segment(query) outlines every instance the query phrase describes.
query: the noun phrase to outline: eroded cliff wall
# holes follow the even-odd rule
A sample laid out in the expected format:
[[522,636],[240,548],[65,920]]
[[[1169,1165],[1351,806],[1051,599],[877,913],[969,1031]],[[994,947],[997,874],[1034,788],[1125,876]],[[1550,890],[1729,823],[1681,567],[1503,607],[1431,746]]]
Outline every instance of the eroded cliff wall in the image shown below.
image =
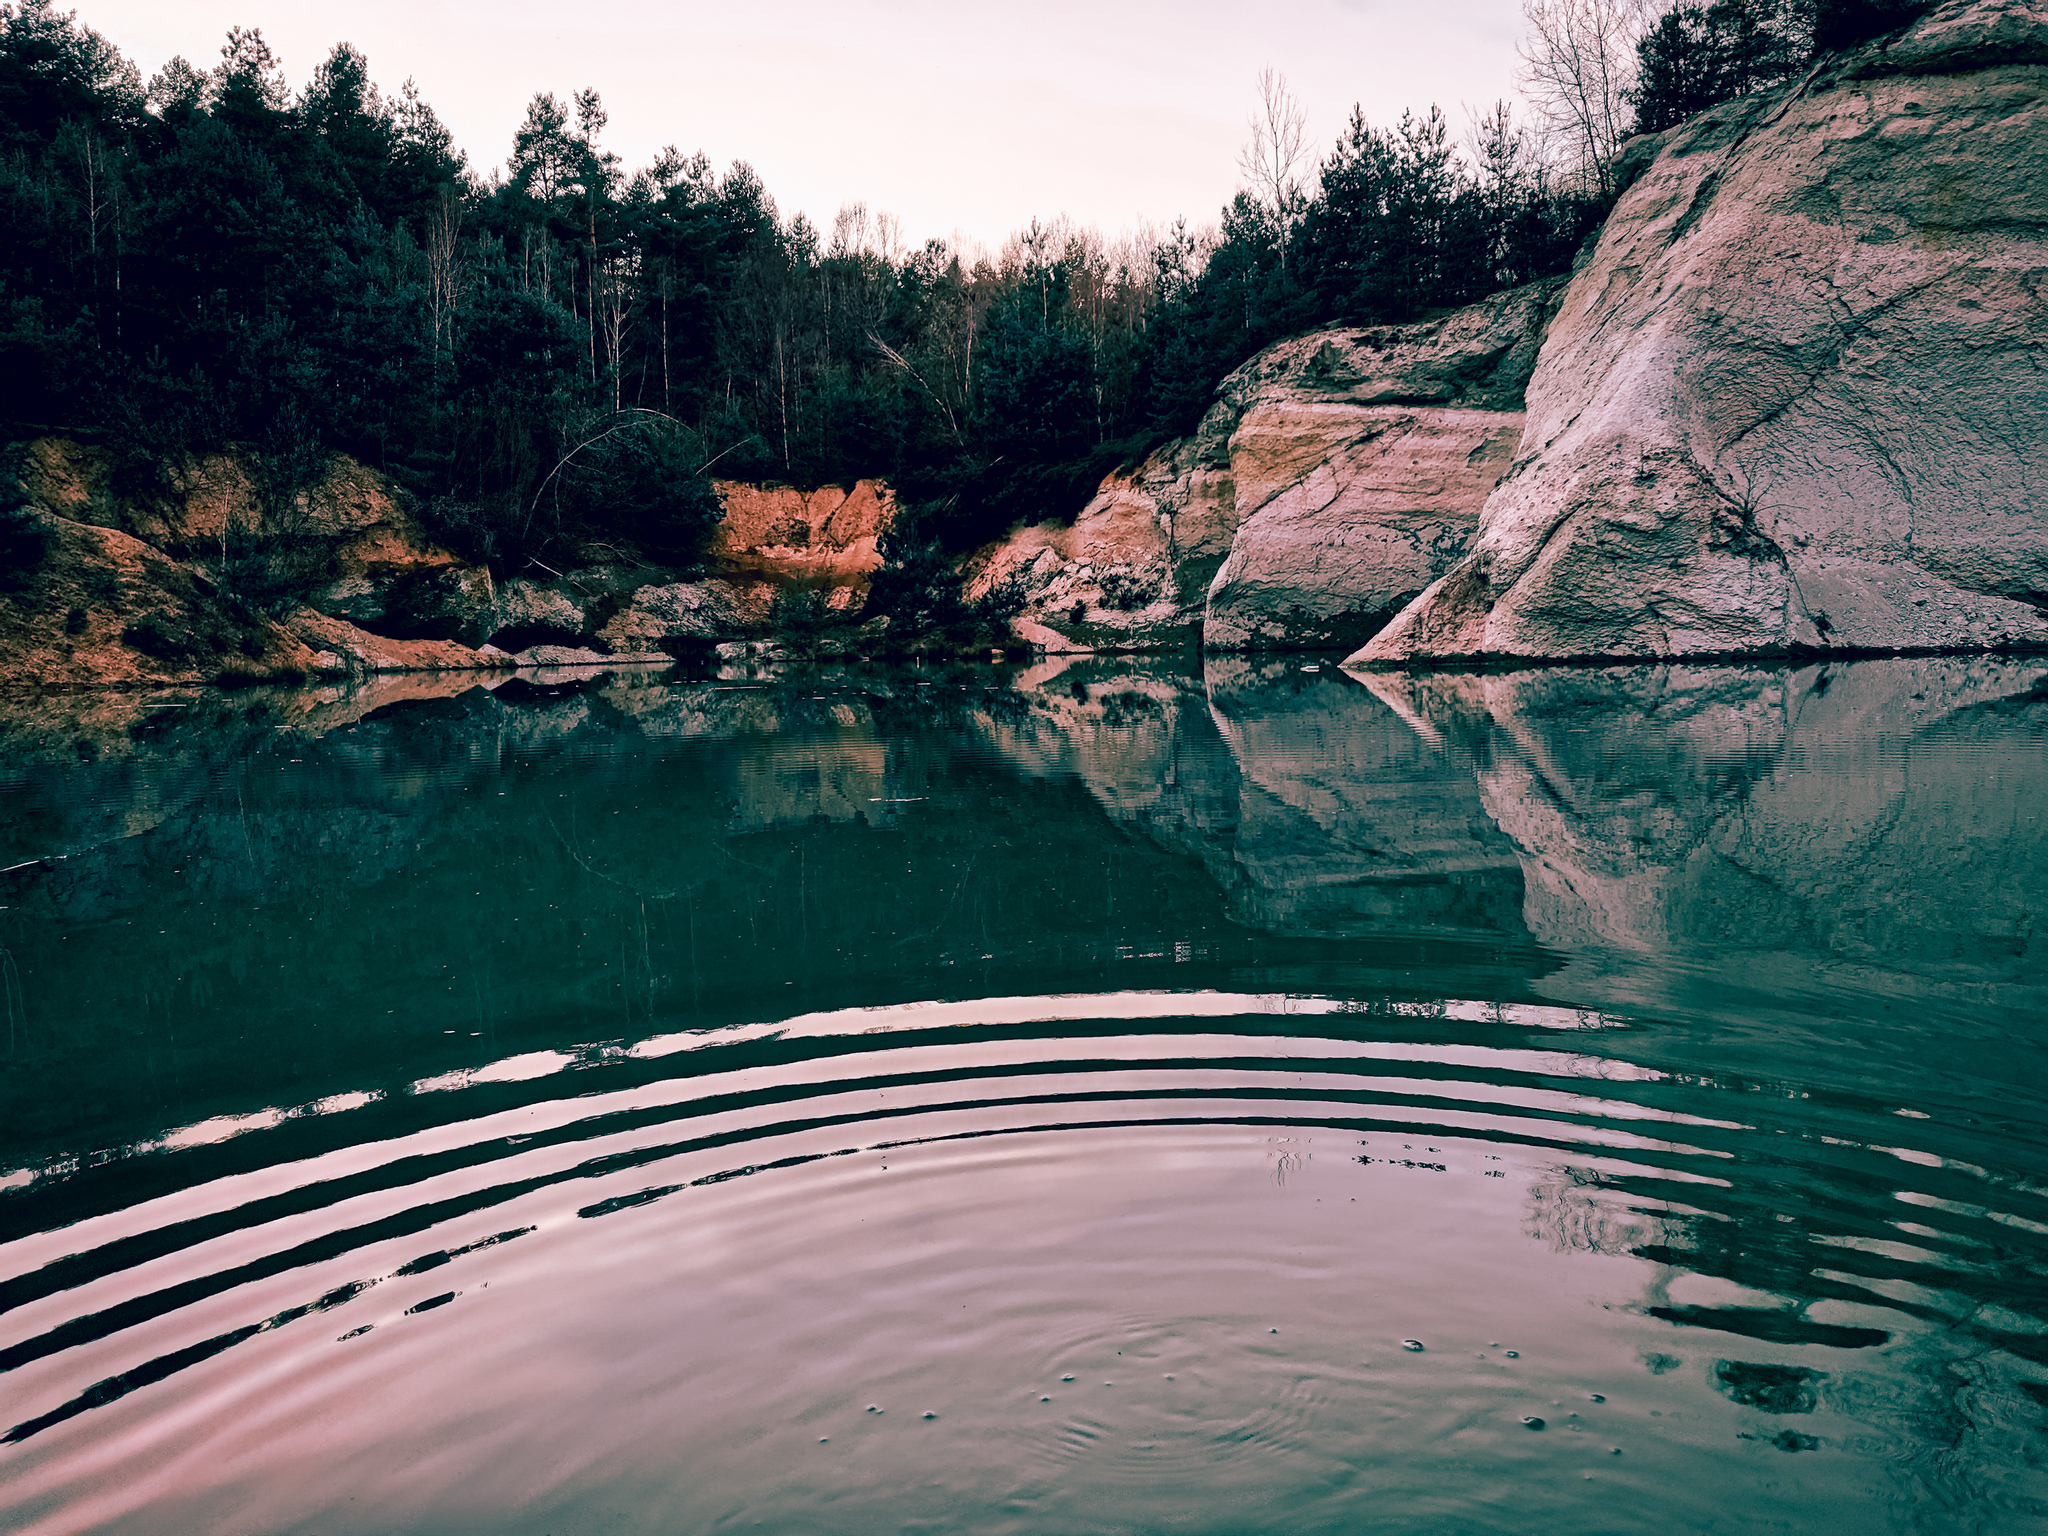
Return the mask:
[[1629,152],[1639,171],[1565,294],[1528,391],[1528,416],[1515,466],[1488,501],[1471,552],[1351,660],[1364,665],[1479,657],[1630,658],[1846,649],[1964,649],[2048,643],[2048,425],[2048,13],[2032,0],[1948,0],[1901,35],[1827,62],[1791,89],[1727,103]]
[[777,595],[794,588],[816,593],[824,613],[851,617],[861,610],[897,505],[887,487],[874,480],[810,491],[717,482],[723,515],[698,570],[649,565],[632,551],[565,538],[556,566],[523,558],[505,578],[442,545],[387,478],[341,454],[287,506],[274,505],[245,456],[212,453],[165,472],[154,487],[120,491],[106,450],[55,435],[15,446],[14,509],[4,510],[10,543],[0,553],[0,686],[11,691],[180,686],[196,683],[628,660],[664,662],[677,643],[757,639],[775,629]]
[[[455,555],[426,534],[383,478],[342,455],[286,509],[268,505],[246,463],[231,455],[209,455],[186,465],[147,494],[117,494],[108,454],[64,437],[45,437],[19,447],[15,489],[23,504],[9,514],[22,546],[0,585],[0,687],[8,690],[134,687],[294,678],[313,673],[487,667],[504,663],[474,649],[490,628],[494,597],[490,571]],[[305,603],[243,602],[242,596],[288,578]]]
[[1112,476],[1077,518],[1021,528],[968,562],[968,591],[973,599],[1006,590],[1024,605],[1014,624],[1018,637],[1053,652],[1200,644],[1215,652],[1350,646],[1372,634],[1455,562],[1473,533],[1486,497],[1508,468],[1523,428],[1523,396],[1560,281],[1519,288],[1417,325],[1323,330],[1270,346],[1223,381],[1196,434],[1166,445],[1134,471]]

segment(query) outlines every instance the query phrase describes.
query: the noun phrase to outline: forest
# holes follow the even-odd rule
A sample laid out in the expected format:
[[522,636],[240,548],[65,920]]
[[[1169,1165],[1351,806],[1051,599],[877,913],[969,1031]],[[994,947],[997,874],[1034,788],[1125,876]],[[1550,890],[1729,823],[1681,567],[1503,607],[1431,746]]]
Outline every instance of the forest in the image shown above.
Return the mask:
[[1214,225],[1108,238],[1056,216],[1034,222],[990,251],[904,243],[892,218],[849,204],[824,228],[782,211],[753,169],[671,149],[633,170],[604,148],[605,108],[596,92],[534,95],[501,167],[472,167],[412,83],[384,90],[357,49],[338,43],[296,96],[259,30],[233,29],[208,69],[176,59],[146,83],[114,44],[46,0],[0,5],[0,411],[10,438],[63,429],[107,444],[128,494],[145,495],[190,454],[233,445],[254,456],[279,517],[338,450],[390,474],[442,538],[501,567],[597,537],[628,541],[650,557],[687,566],[717,513],[709,476],[810,485],[885,475],[907,509],[890,551],[899,567],[968,547],[1023,516],[1072,515],[1103,474],[1195,424],[1224,374],[1272,340],[1323,324],[1403,322],[1566,269],[1613,199],[1612,154],[1622,133],[1663,128],[1719,100],[1793,78],[1815,55],[1898,25],[1920,6],[1858,0],[1717,0],[1646,13],[1595,42],[1631,54],[1619,125],[1602,132],[1573,101],[1571,23],[1608,14],[1615,0],[1531,0],[1531,76],[1549,109],[1524,124],[1502,103],[1460,135],[1437,108],[1377,127],[1358,112],[1319,162],[1306,155],[1285,85],[1266,77],[1240,190]]

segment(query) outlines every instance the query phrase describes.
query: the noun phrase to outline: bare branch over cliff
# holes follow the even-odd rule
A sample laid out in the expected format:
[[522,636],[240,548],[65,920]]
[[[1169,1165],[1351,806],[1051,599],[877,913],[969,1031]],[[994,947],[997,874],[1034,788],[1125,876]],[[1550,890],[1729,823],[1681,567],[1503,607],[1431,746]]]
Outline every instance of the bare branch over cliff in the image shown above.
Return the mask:
[[1655,9],[1649,0],[1523,0],[1528,34],[1519,46],[1522,85],[1543,132],[1550,155],[1564,171],[1603,193],[1610,188],[1615,154],[1632,129],[1633,108],[1628,96],[1635,79],[1638,43]]

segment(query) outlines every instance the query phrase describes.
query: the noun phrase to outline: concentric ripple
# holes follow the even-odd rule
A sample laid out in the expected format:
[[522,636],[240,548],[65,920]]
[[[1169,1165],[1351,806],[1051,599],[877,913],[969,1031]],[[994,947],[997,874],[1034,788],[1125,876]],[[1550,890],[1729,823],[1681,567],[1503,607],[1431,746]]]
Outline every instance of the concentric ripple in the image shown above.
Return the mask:
[[[980,1529],[1242,1529],[1249,1499],[1287,1529],[1351,1529],[1376,1506],[1478,1529],[1582,1528],[1586,1478],[1610,1493],[1608,1529],[1668,1528],[1742,1493],[1798,1514],[1940,1501],[1941,1480],[1866,1450],[1939,1407],[1946,1374],[2025,1424],[2048,1362],[2042,1313],[2013,1310],[2048,1274],[2048,1195],[2026,1178],[1942,1155],[1944,1126],[1891,1105],[1756,1092],[1632,1064],[1628,1019],[1535,1007],[1280,995],[1140,992],[905,1005],[529,1053],[442,1079],[244,1117],[17,1173],[0,1199],[0,1363],[11,1413],[1,1507],[18,1530],[557,1531],[604,1509],[613,1529],[893,1529],[928,1518]],[[1787,1489],[1779,1458],[1820,1446],[1843,1450]]]

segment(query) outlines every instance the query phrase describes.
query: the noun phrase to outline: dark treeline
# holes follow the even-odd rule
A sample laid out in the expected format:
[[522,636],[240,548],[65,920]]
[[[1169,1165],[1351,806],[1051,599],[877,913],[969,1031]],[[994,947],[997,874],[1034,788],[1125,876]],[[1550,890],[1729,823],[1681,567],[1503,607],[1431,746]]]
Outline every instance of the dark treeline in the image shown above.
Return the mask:
[[[908,571],[1029,515],[1072,513],[1102,473],[1197,420],[1222,375],[1271,339],[1325,322],[1398,323],[1563,269],[1604,210],[1595,194],[1558,181],[1499,107],[1460,152],[1438,111],[1378,129],[1359,115],[1306,181],[1277,174],[1224,209],[1220,230],[1111,241],[1062,221],[1035,223],[989,255],[901,242],[892,221],[849,206],[827,231],[781,213],[755,172],[671,151],[633,172],[602,147],[606,116],[596,93],[534,97],[503,169],[479,176],[411,85],[384,95],[358,52],[338,45],[295,99],[260,33],[236,29],[208,71],[176,59],[146,85],[113,45],[45,0],[0,7],[0,408],[15,434],[47,426],[99,432],[135,493],[193,453],[234,444],[254,453],[280,516],[338,449],[390,473],[445,536],[502,565],[581,539],[625,539],[658,558],[688,564],[715,514],[705,473],[809,485],[886,474],[912,512],[892,555]],[[1689,71],[1719,23],[1684,21],[1669,52]],[[1698,89],[1746,89],[1783,66],[1773,61]],[[1644,120],[1676,109],[1645,95]]]
[[1635,89],[1631,92],[1637,132],[1659,132],[1719,103],[1788,81],[1810,69],[1816,59],[1899,28],[1929,9],[1933,0],[1703,0],[1682,0],[1659,17],[1638,45],[1639,66]]

